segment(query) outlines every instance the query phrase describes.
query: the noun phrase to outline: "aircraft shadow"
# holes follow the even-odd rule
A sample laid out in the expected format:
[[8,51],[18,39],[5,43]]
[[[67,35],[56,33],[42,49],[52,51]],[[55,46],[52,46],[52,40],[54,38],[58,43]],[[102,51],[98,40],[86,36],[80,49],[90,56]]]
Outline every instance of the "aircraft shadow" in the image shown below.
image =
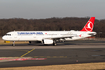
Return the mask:
[[[95,44],[93,45],[99,44],[97,45],[105,44],[105,41],[101,41],[93,40],[76,40],[78,41],[73,41],[61,42],[57,42],[57,45],[55,46],[59,46],[70,45],[85,45],[83,44],[88,45]],[[31,44],[25,43],[27,44],[15,44],[15,46],[54,46],[52,45],[44,45],[40,43]],[[2,44],[4,45],[0,45],[1,46],[12,46],[12,44]]]

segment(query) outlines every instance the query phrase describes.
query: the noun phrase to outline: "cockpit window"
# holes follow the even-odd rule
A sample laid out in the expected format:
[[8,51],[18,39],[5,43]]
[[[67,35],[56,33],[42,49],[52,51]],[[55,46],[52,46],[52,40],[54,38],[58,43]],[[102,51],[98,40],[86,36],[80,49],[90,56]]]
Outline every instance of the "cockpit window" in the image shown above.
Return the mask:
[[6,36],[11,36],[11,34],[6,34]]

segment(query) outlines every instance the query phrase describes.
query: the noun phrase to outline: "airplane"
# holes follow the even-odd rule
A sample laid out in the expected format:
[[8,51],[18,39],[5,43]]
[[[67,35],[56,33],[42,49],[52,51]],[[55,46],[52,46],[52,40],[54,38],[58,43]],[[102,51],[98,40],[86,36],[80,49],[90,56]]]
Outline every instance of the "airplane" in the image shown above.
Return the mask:
[[67,31],[13,31],[9,32],[1,38],[4,40],[9,41],[13,41],[13,46],[14,44],[14,42],[17,41],[29,41],[29,43],[34,42],[39,42],[45,45],[47,45],[51,44],[55,46],[56,44],[57,46],[57,42],[64,41],[68,41],[81,39],[93,36],[94,35],[96,35],[96,32],[93,32],[93,28],[95,19],[95,17],[91,17],[83,28],[82,30],[78,31],[73,30]]

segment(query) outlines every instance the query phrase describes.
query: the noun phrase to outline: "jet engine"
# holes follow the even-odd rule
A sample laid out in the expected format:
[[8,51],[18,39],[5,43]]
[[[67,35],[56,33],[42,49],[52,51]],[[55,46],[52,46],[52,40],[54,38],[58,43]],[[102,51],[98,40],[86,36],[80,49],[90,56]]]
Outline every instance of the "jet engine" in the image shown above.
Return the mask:
[[42,40],[43,44],[53,44],[53,40],[49,39],[44,39]]

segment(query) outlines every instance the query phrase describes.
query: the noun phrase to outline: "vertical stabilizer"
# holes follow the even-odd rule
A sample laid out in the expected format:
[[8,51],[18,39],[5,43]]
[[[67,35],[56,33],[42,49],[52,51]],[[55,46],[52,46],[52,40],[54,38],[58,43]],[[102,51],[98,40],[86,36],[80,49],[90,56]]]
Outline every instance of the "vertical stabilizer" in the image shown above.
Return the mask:
[[85,32],[89,31],[92,32],[94,25],[95,17],[91,17],[84,27],[81,31],[87,31]]

